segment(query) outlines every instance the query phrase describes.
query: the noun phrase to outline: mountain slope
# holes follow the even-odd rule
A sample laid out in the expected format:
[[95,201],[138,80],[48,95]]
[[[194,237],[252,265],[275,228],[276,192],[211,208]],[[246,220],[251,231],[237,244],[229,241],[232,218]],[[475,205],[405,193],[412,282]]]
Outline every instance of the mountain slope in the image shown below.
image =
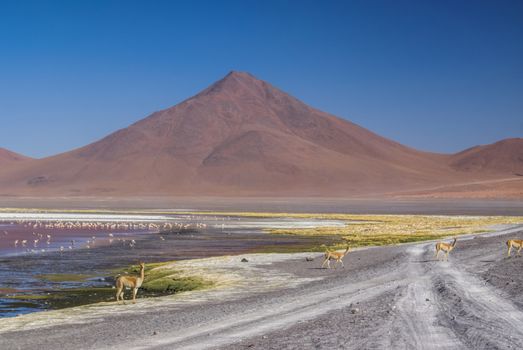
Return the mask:
[[30,158],[22,155],[0,147],[0,165],[8,164],[9,163],[22,161],[32,159]]
[[289,95],[247,73],[231,72],[224,78],[195,96],[175,106],[155,113],[90,145],[52,157],[32,161],[0,173],[0,189],[2,193],[8,192],[28,194],[67,194],[94,195],[102,193],[117,195],[143,194],[160,195],[336,195],[384,193],[452,183],[464,178],[462,172],[452,170],[448,165],[448,156],[417,151],[382,137],[354,124],[310,107]]
[[450,165],[455,169],[459,171],[490,174],[515,175],[519,175],[523,176],[523,138],[514,138],[502,140],[492,144],[481,146],[476,146],[453,155],[450,160]]

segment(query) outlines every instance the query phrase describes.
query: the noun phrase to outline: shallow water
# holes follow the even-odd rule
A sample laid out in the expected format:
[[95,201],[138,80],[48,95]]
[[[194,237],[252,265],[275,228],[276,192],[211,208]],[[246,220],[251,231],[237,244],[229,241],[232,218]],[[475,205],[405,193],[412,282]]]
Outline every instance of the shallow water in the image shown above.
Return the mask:
[[[309,227],[330,225],[335,226],[343,225],[338,221],[322,221],[292,219],[223,217],[213,216],[171,215],[167,217],[158,215],[159,221],[192,226],[161,233],[148,231],[58,230],[35,228],[5,218],[0,229],[0,264],[0,318],[49,309],[57,306],[45,299],[69,289],[104,287],[111,288],[114,282],[113,276],[120,270],[140,261],[155,262],[190,259],[271,250],[308,247],[321,244],[319,237],[302,237],[287,235],[273,235],[263,232],[265,228]],[[53,214],[53,220],[80,220],[86,218],[70,217],[60,217],[60,214]],[[27,240],[26,247],[14,247],[14,239]],[[98,215],[91,220],[114,219]],[[44,238],[35,247],[33,243],[39,237]],[[52,237],[48,245],[46,239],[48,233]],[[40,213],[37,220],[46,220]],[[131,247],[130,240],[135,240],[136,244]],[[157,217],[147,218],[156,222]],[[71,305],[80,301],[71,300]],[[23,216],[28,221],[31,216]]]

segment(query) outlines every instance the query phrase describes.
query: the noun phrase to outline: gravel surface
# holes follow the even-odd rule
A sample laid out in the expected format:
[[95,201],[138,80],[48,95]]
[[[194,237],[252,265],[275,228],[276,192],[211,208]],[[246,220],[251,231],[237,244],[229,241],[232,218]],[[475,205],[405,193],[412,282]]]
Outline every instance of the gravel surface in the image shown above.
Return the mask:
[[[507,238],[522,237],[523,232],[514,229],[478,238],[460,239],[448,262],[434,260],[434,242],[391,247],[373,248],[351,252],[345,259],[346,268],[320,269],[322,259],[318,254],[312,255],[313,261],[306,261],[307,254],[241,255],[219,268],[233,270],[237,265],[238,276],[248,281],[235,289],[233,285],[218,291],[192,292],[169,299],[142,299],[135,305],[117,306],[110,304],[48,312],[48,323],[34,321],[45,313],[38,313],[0,322],[0,349],[56,349],[65,348],[88,349],[346,349],[523,349],[523,310],[520,293],[523,289],[522,258],[505,258]],[[250,262],[241,263],[243,256]],[[63,322],[56,320],[63,316]]]

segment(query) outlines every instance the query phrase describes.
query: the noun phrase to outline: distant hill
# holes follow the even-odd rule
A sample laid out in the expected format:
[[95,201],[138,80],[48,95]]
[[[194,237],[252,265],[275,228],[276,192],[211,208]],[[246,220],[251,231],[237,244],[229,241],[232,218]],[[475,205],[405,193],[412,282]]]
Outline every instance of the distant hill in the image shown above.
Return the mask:
[[451,157],[450,164],[454,169],[466,172],[511,175],[516,175],[523,176],[523,138],[510,138],[492,144],[481,146],[476,146],[456,154]]
[[455,165],[454,156],[421,152],[380,136],[357,125],[313,108],[286,93],[247,73],[233,72],[196,95],[171,108],[156,112],[126,128],[117,131],[98,141],[81,148],[54,156],[22,163],[0,172],[0,194],[49,195],[113,195],[118,196],[141,195],[182,195],[193,196],[214,195],[237,196],[326,196],[379,195],[480,180],[484,177],[483,172],[465,171]]
[[12,162],[17,162],[32,159],[30,158],[25,156],[0,147],[0,165],[6,164]]

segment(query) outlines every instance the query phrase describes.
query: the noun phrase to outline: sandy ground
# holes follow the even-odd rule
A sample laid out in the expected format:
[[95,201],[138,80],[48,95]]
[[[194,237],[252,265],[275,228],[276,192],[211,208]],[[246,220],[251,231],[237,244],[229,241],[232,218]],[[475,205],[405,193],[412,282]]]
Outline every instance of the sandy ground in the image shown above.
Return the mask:
[[[372,248],[351,252],[345,261],[346,267],[328,270],[320,269],[321,257],[314,254],[314,261],[306,261],[307,254],[255,254],[180,262],[178,266],[188,274],[200,273],[220,276],[217,289],[180,294],[176,296],[139,300],[139,304],[126,306],[106,303],[63,310],[44,312],[0,320],[0,349],[49,349],[66,348],[91,349],[412,349],[523,349],[523,276],[521,272],[523,257],[506,259],[504,241],[510,237],[523,237],[523,227],[513,227],[480,236],[462,237],[448,262],[434,261],[433,243],[422,243],[392,247]],[[241,262],[244,257],[250,262]]]

